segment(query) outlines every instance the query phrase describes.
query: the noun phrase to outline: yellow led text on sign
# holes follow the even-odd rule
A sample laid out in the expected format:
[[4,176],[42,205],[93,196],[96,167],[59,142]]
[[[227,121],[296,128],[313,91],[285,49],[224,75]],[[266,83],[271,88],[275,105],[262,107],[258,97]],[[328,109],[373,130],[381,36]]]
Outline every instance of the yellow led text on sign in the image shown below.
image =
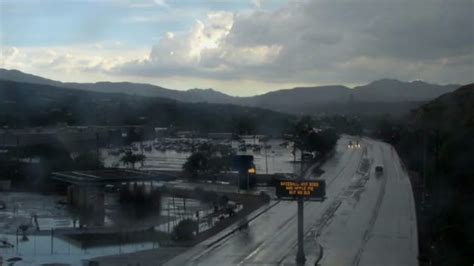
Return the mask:
[[311,181],[296,182],[292,181],[280,181],[280,186],[285,188],[288,192],[288,195],[293,196],[309,196],[311,195],[319,188],[320,184],[319,182]]

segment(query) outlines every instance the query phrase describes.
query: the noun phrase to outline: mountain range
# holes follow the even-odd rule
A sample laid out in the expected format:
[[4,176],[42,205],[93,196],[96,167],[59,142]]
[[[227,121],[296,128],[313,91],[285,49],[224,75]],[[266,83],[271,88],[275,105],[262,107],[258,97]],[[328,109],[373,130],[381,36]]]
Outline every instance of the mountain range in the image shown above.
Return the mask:
[[113,126],[132,125],[146,125],[154,127],[171,127],[177,129],[197,130],[201,132],[233,132],[244,134],[257,132],[266,132],[266,134],[275,134],[289,127],[289,123],[293,120],[294,116],[261,108],[226,104],[202,103],[192,103],[157,97],[149,97],[119,93],[107,93],[63,88],[48,85],[0,80],[0,128],[14,128],[43,127],[63,125],[90,126],[89,125]]
[[247,106],[256,106],[282,112],[297,114],[304,113],[326,113],[351,114],[355,113],[366,114],[377,112],[396,114],[404,113],[424,102],[431,100],[443,94],[453,91],[461,86],[456,84],[446,85],[432,84],[420,81],[406,82],[390,79],[381,79],[362,86],[351,88],[342,85],[309,87],[300,87],[274,91],[259,95],[248,97],[236,97],[225,94],[212,89],[192,89],[185,91],[173,90],[150,84],[123,82],[70,83],[52,80],[15,70],[0,69],[0,79],[4,80],[53,86],[57,87],[107,93],[120,93],[150,97],[166,98],[184,102],[202,102],[226,104],[233,104]]

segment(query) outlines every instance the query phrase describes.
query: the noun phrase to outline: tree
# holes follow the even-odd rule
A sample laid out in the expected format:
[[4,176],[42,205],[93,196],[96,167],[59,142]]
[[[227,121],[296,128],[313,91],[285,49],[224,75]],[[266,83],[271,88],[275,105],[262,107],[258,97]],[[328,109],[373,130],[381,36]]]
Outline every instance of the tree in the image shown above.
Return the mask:
[[293,130],[294,139],[295,147],[302,151],[315,152],[319,153],[320,156],[324,156],[328,154],[335,146],[339,137],[335,130],[330,128],[324,129],[315,129],[314,126],[315,122],[312,118],[308,116],[304,116],[294,125]]
[[191,219],[186,219],[181,221],[180,221],[176,227],[174,229],[174,236],[179,240],[193,240],[198,231],[199,224],[195,221]]
[[309,116],[303,116],[301,119],[296,122],[293,126],[292,132],[294,137],[293,141],[296,148],[302,151],[307,150],[308,150],[308,137],[310,134],[314,126],[314,120]]
[[134,164],[133,157],[134,159],[133,154],[131,151],[127,151],[120,159],[121,162],[128,166],[128,165],[132,164],[132,165]]
[[315,126],[315,122],[312,117],[308,116],[303,116],[296,122],[293,128],[293,131],[296,136],[300,136],[308,134],[313,128]]
[[146,158],[147,157],[143,154],[136,154],[135,157],[135,161],[140,163],[142,167],[144,166],[144,162]]
[[319,152],[320,156],[325,156],[332,150],[333,150],[336,144],[339,137],[338,136],[335,130],[331,129],[326,129],[321,131],[310,135],[313,140],[310,140],[310,145],[312,145],[312,150]]
[[27,229],[28,231],[29,225],[25,224],[21,224],[18,228],[22,231],[22,241],[28,241],[28,238],[26,234]]
[[195,152],[189,156],[187,160],[184,164],[183,166],[183,170],[191,177],[195,179],[196,178],[202,173],[207,172],[209,163],[208,158],[203,152]]
[[188,176],[194,179],[199,178],[200,175],[207,174],[217,174],[223,171],[231,169],[232,165],[232,158],[234,151],[230,148],[225,146],[219,145],[204,144],[199,147],[198,151],[193,153],[187,160],[183,166],[183,170],[188,174]]
[[120,161],[127,165],[131,165],[133,169],[134,167],[135,169],[135,165],[138,161],[139,162],[142,164],[142,167],[144,162],[146,158],[147,157],[143,154],[134,154],[130,151],[128,151],[121,157]]

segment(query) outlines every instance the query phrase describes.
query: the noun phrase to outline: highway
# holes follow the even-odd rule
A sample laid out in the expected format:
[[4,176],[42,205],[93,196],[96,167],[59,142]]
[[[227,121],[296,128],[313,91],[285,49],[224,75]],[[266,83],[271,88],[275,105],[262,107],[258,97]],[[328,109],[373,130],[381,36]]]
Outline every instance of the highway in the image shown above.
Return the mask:
[[[320,265],[417,265],[418,249],[416,219],[414,201],[408,176],[404,171],[397,154],[390,145],[369,139],[362,139],[360,148],[348,148],[349,137],[345,136],[339,140],[334,157],[327,161],[321,168],[325,171],[319,178],[325,179],[327,184],[327,199],[323,202],[305,202],[305,251],[308,265],[313,265],[321,255]],[[229,234],[225,231],[197,245],[167,262],[166,265],[290,265],[295,264],[297,237],[297,203],[292,201],[279,201],[275,199],[270,204],[266,211],[259,210],[259,215],[250,221],[248,228]],[[375,174],[374,169],[376,165],[384,165],[384,173],[380,176]],[[315,178],[308,170],[305,178]]]

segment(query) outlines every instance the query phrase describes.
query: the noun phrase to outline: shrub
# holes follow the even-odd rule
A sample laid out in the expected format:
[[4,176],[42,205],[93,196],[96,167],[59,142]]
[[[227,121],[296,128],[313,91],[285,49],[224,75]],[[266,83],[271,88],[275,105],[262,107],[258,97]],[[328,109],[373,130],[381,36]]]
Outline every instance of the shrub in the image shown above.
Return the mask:
[[174,229],[174,233],[173,231],[174,237],[178,240],[193,240],[195,236],[198,232],[198,223],[195,221],[190,219],[187,219],[180,221],[176,227]]

